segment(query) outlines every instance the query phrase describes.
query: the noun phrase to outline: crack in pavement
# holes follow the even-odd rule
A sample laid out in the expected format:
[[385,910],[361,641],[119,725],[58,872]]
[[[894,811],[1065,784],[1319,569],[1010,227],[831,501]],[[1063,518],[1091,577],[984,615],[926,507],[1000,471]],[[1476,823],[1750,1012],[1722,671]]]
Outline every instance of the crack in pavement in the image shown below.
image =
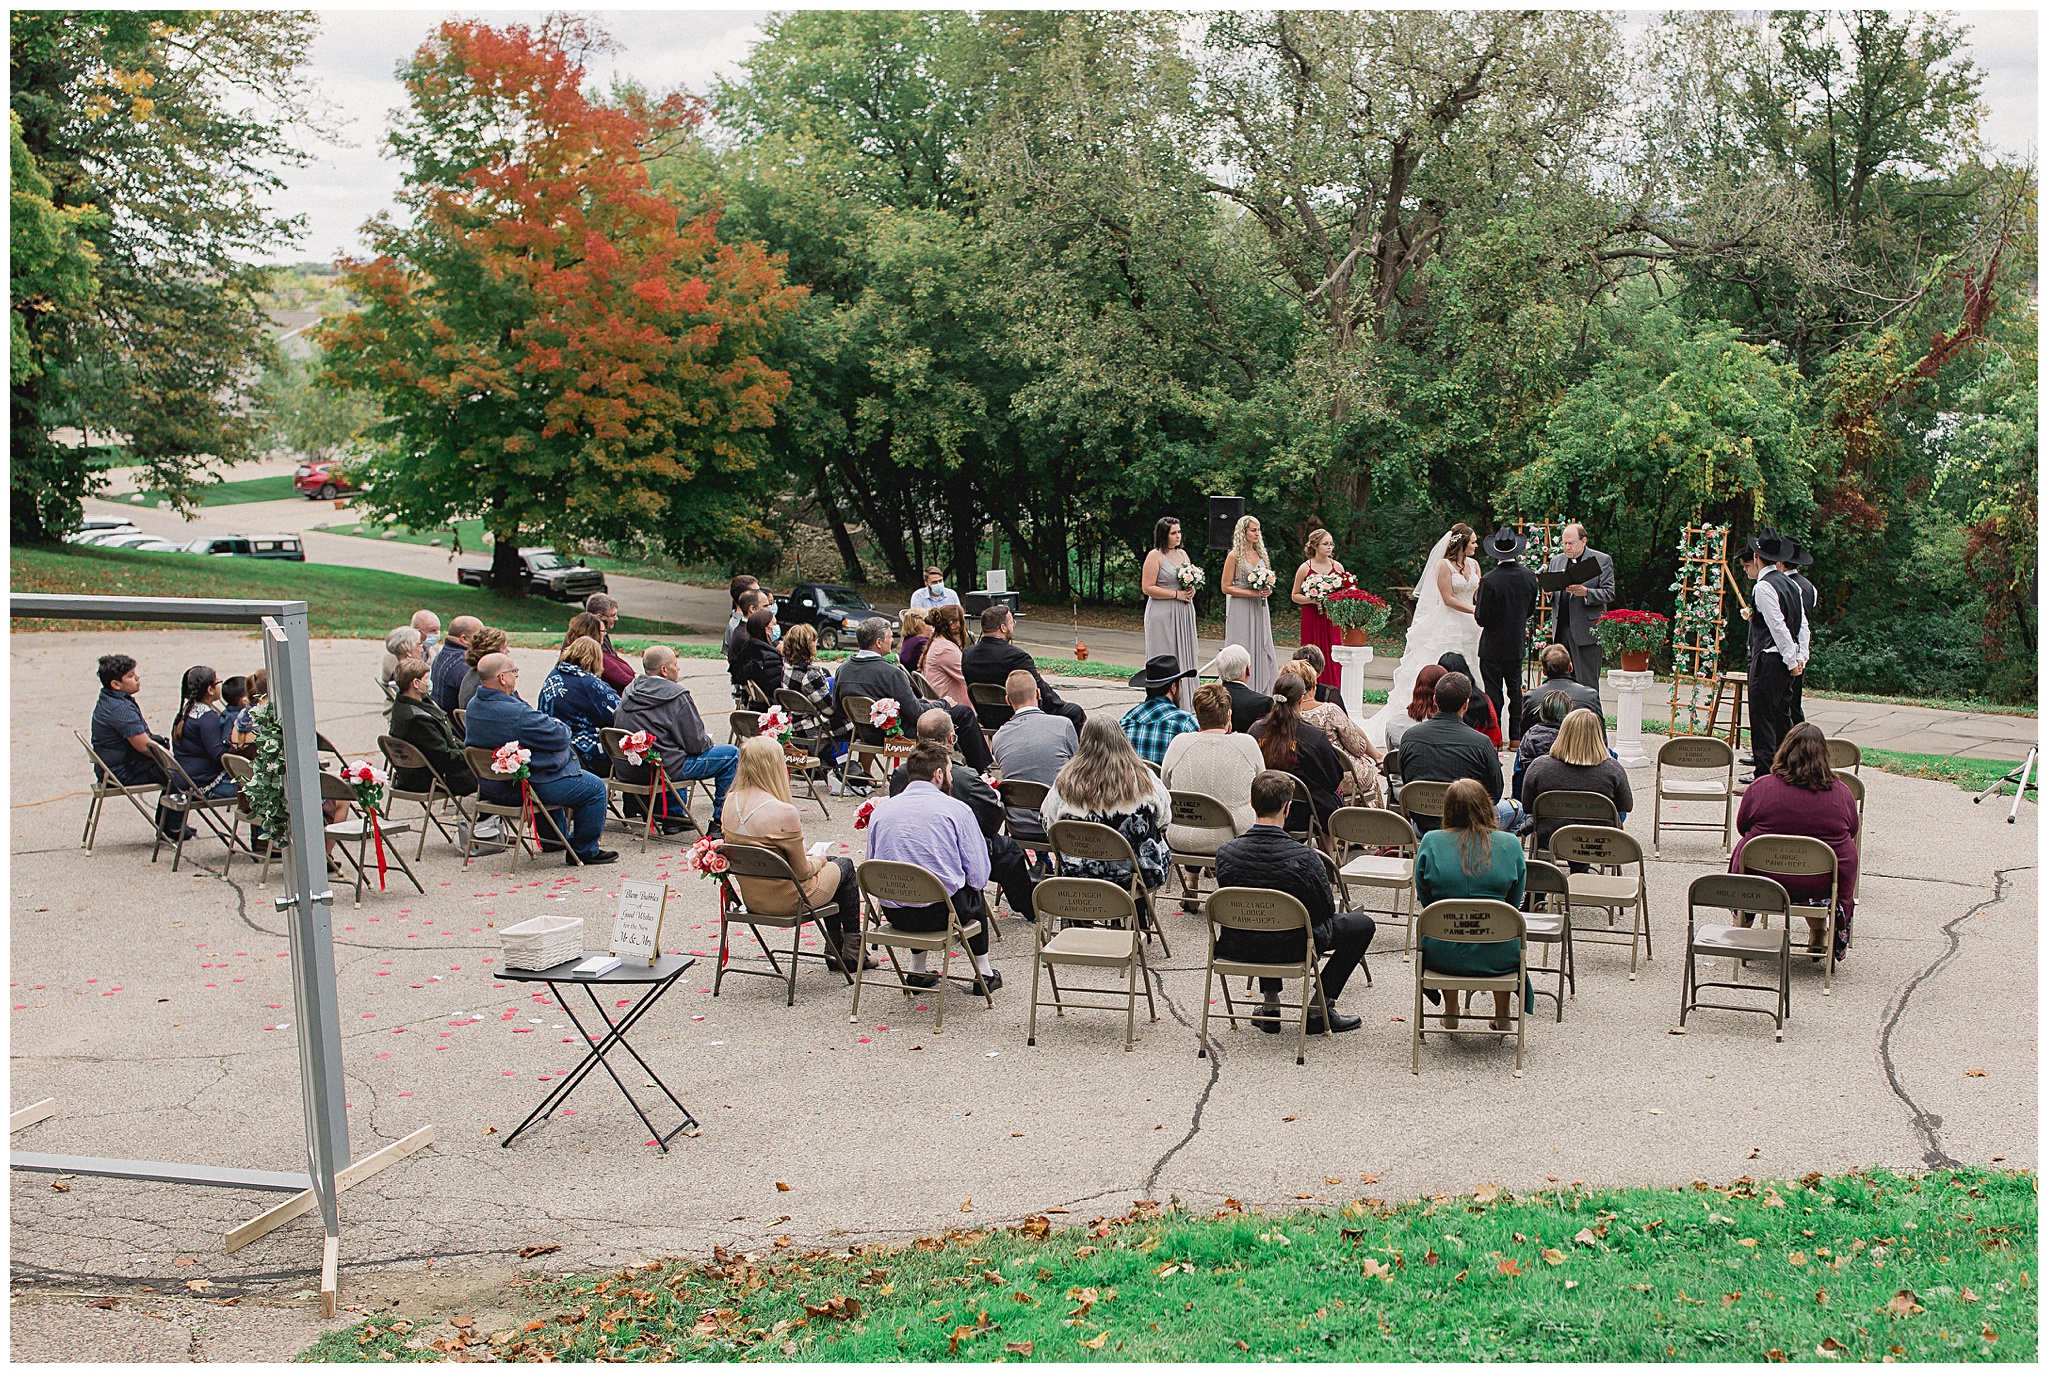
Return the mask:
[[1960,926],[1974,917],[2005,901],[2008,874],[2033,870],[2032,865],[1995,869],[1993,895],[1941,926],[1948,945],[1940,955],[1903,985],[1887,1009],[1880,1039],[1880,1055],[1889,1087],[1910,1112],[1910,1126],[1924,1143],[1923,1160],[1929,1168],[1956,1168],[1959,1164],[1943,1149],[1939,1134],[1944,1119],[1918,1104],[1904,1087],[1892,1051],[1892,1041],[1914,992],[1952,962],[1960,954]]
[[[1194,1104],[1188,1129],[1181,1138],[1164,1151],[1147,1174],[1140,1195],[1150,1200],[1161,1175],[1168,1164],[1200,1131],[1206,1106],[1219,1080],[1223,1052],[1220,1045],[1212,1041],[1209,1046],[1210,1073]],[[1171,1017],[1192,1031],[1197,1028],[1182,1012],[1166,989],[1165,970],[1148,970],[1154,978],[1158,998],[1167,1004]],[[1207,979],[1205,967],[1205,991]]]

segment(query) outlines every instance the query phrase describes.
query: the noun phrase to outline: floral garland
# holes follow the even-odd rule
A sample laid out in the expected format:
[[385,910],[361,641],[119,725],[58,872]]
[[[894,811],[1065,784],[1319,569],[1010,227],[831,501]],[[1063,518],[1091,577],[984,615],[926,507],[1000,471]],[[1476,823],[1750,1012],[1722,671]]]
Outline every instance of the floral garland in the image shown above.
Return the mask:
[[252,713],[255,733],[255,748],[251,763],[251,775],[243,790],[249,802],[251,824],[263,832],[271,844],[281,847],[289,842],[290,820],[285,794],[285,758],[281,724],[272,705],[266,702]]
[[[1722,625],[1723,553],[1728,532],[1726,527],[1707,525],[1681,530],[1678,541],[1679,565],[1678,578],[1667,588],[1674,593],[1674,612],[1668,629],[1673,647],[1672,728],[1696,733],[1705,718],[1698,683],[1718,678],[1719,662],[1716,646]],[[1693,683],[1689,696],[1681,696],[1681,679]]]

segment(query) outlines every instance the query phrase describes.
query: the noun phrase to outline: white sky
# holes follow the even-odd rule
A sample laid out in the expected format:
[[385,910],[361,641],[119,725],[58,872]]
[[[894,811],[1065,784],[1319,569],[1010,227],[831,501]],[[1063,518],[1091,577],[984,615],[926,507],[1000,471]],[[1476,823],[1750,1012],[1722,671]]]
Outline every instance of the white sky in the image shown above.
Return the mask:
[[[313,48],[311,72],[342,117],[344,145],[317,148],[318,161],[289,173],[289,187],[273,201],[284,213],[305,215],[308,231],[287,261],[326,261],[363,247],[357,230],[372,213],[390,205],[398,180],[396,165],[381,154],[389,113],[405,99],[395,71],[444,17],[459,14],[495,23],[539,21],[543,10],[431,11],[323,9],[323,29]],[[681,87],[703,94],[715,75],[736,73],[768,12],[672,8],[589,11],[612,36],[618,51],[592,60],[591,76],[602,87],[617,73],[635,78],[652,91]],[[1974,60],[1986,72],[1981,92],[1989,113],[1983,131],[1992,148],[2023,155],[2037,148],[2038,23],[2034,8],[1960,11],[1959,18],[1970,26]]]

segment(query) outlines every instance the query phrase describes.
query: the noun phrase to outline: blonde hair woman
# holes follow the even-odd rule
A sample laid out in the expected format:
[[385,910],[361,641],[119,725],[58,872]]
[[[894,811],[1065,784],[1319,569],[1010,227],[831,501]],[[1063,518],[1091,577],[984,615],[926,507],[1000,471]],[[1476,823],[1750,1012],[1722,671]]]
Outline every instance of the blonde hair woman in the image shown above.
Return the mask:
[[[1225,645],[1242,647],[1250,659],[1249,685],[1253,691],[1270,695],[1278,670],[1272,635],[1270,600],[1276,581],[1263,541],[1259,521],[1248,514],[1237,521],[1230,553],[1226,557],[1222,575],[1222,589],[1226,598]],[[1261,584],[1255,587],[1249,577],[1259,573]]]
[[912,609],[904,612],[900,628],[901,639],[898,650],[898,659],[905,671],[919,671],[922,657],[931,637],[925,612]]
[[[1546,791],[1585,791],[1608,797],[1614,804],[1620,819],[1625,821],[1634,803],[1627,770],[1609,754],[1600,717],[1587,708],[1571,710],[1559,727],[1548,754],[1531,761],[1522,777],[1522,805],[1532,812],[1537,798]],[[1536,847],[1547,848],[1551,834],[1568,821],[1541,818],[1535,823]]]
[[[722,825],[726,843],[772,848],[787,862],[813,909],[832,903],[837,911],[824,917],[827,964],[836,970],[851,968],[860,955],[858,943],[858,891],[852,861],[846,858],[816,858],[807,853],[800,815],[792,801],[783,749],[775,739],[758,735],[740,744],[736,776],[726,801]],[[739,877],[740,894],[751,912],[785,917],[799,913],[800,902],[787,883]]]
[[[1137,856],[1142,885],[1148,891],[1164,884],[1169,852],[1164,833],[1171,814],[1171,799],[1164,783],[1143,764],[1116,720],[1106,715],[1091,715],[1079,731],[1077,750],[1056,776],[1041,810],[1046,827],[1064,818],[1104,824],[1122,833]],[[1089,860],[1066,860],[1063,875],[1103,878],[1127,886],[1131,875],[1120,866]]]
[[1310,531],[1304,543],[1305,561],[1299,565],[1293,579],[1291,598],[1300,608],[1300,643],[1314,646],[1322,651],[1326,663],[1318,681],[1334,689],[1341,687],[1341,668],[1335,663],[1332,649],[1342,642],[1341,631],[1322,612],[1320,606],[1302,590],[1304,582],[1311,574],[1344,573],[1343,565],[1334,558],[1335,539],[1325,528],[1315,528]]
[[1336,751],[1345,773],[1338,790],[1347,805],[1384,807],[1387,799],[1379,765],[1382,756],[1361,728],[1351,721],[1340,704],[1316,700],[1317,671],[1313,662],[1295,657],[1281,666],[1280,673],[1299,677],[1306,690],[1300,714],[1300,719],[1322,730]]

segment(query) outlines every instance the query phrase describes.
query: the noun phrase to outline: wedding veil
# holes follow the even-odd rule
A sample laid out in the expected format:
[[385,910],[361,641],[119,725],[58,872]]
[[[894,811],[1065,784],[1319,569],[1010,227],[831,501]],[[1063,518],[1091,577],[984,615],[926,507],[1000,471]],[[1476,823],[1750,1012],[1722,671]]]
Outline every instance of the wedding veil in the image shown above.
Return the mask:
[[1444,603],[1436,575],[1446,556],[1451,536],[1448,531],[1433,545],[1415,587],[1416,609],[1386,704],[1363,725],[1374,746],[1384,749],[1389,721],[1406,713],[1416,678],[1423,667],[1436,662],[1442,653],[1458,645],[1460,638],[1450,610]]

